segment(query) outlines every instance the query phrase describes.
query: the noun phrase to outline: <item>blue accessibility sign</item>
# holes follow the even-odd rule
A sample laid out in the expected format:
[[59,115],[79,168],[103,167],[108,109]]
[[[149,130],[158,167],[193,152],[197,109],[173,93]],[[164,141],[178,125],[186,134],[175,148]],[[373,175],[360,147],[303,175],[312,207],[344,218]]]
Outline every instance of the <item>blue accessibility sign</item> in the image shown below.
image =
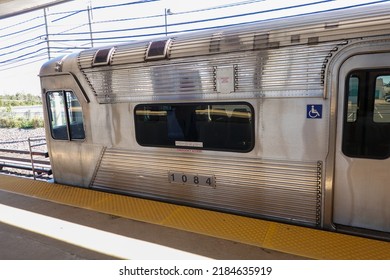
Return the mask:
[[310,119],[321,119],[322,117],[322,104],[310,104],[308,105],[307,106],[307,118]]

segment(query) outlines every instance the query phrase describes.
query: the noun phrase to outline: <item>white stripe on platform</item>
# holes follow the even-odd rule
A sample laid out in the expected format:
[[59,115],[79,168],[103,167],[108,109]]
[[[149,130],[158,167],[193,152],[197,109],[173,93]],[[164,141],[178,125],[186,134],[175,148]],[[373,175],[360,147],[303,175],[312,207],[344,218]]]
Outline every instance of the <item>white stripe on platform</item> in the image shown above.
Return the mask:
[[62,220],[0,204],[0,221],[7,224],[30,231],[34,232],[59,240],[91,250],[123,259],[144,260],[191,260],[208,259],[205,257],[194,254],[152,243],[127,237]]

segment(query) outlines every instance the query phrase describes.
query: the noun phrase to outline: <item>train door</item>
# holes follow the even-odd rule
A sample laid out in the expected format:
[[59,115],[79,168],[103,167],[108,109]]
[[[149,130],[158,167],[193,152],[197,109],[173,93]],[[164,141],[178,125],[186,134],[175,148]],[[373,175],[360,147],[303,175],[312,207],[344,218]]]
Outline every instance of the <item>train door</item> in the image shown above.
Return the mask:
[[72,75],[64,73],[53,76],[41,76],[41,82],[43,90],[43,96],[45,115],[45,126],[48,150],[52,167],[55,182],[78,186],[88,187],[94,172],[97,160],[101,154],[102,146],[98,145],[90,144],[87,137],[89,120],[88,109],[89,100],[83,93]]
[[339,72],[339,91],[335,164],[333,221],[335,225],[339,225],[390,233],[390,53],[378,53],[352,56],[343,63]]

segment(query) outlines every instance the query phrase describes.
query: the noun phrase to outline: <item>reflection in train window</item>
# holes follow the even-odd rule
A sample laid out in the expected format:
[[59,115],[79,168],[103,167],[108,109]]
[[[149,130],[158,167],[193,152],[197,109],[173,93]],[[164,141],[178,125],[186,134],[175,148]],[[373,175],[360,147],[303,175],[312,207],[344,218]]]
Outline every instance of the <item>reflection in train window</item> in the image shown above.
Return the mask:
[[373,116],[374,122],[381,123],[390,123],[390,75],[384,75],[376,77],[375,95],[375,99]]
[[51,133],[53,138],[54,139],[63,140],[84,139],[85,137],[83,117],[82,109],[80,104],[76,96],[73,92],[69,91],[55,91],[53,92],[47,92],[47,99]]
[[359,77],[351,75],[349,79],[349,85],[347,109],[347,122],[355,122],[357,117],[358,103],[358,97],[359,81]]
[[346,81],[346,91],[344,121],[343,127],[342,150],[345,155],[349,157],[377,159],[386,159],[390,157],[390,71],[386,69],[383,70],[379,69],[358,69],[351,72]]
[[185,104],[145,104],[137,105],[135,109],[135,120],[136,138],[138,143],[143,146],[169,147],[193,149],[218,150],[225,151],[248,152],[253,149],[254,141],[254,114],[252,106],[247,103],[204,103],[198,104],[189,103]]

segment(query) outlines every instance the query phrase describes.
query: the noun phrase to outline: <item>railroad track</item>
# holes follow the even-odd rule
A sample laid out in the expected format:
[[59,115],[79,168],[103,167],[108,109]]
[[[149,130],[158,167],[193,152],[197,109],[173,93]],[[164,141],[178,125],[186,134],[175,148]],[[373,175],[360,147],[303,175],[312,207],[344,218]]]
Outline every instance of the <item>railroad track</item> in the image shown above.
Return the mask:
[[0,171],[4,173],[9,173],[20,176],[24,176],[31,177],[31,176],[35,179],[50,179],[50,175],[52,174],[52,171],[49,159],[49,153],[40,151],[43,149],[36,150],[39,147],[46,146],[46,141],[44,137],[31,137],[24,141],[28,141],[28,150],[12,149],[8,149],[0,148]]

